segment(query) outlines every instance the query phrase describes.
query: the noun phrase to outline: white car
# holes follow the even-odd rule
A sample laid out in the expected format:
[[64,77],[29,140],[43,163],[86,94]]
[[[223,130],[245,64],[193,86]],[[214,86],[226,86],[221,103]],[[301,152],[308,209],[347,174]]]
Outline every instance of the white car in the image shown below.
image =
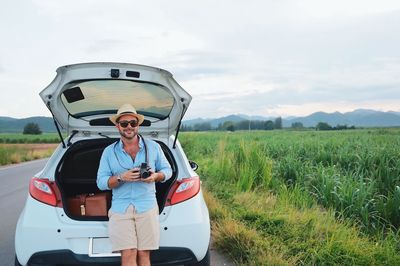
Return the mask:
[[108,215],[99,216],[73,215],[66,200],[79,194],[96,194],[100,192],[96,184],[97,171],[103,148],[119,139],[118,131],[108,118],[124,103],[131,103],[146,119],[138,131],[144,138],[152,139],[159,143],[171,165],[173,172],[171,179],[164,183],[156,183],[156,194],[160,212],[160,249],[151,253],[151,265],[210,265],[210,224],[208,210],[202,195],[200,179],[195,172],[197,165],[188,160],[177,138],[181,120],[191,101],[191,97],[174,79],[171,73],[161,69],[142,65],[119,63],[86,63],[58,67],[56,78],[39,94],[53,115],[57,129],[60,126],[68,131],[68,137],[63,140],[60,133],[60,144],[43,169],[31,179],[28,198],[17,224],[15,236],[16,265],[120,265],[120,254],[111,252],[111,247],[108,237]]

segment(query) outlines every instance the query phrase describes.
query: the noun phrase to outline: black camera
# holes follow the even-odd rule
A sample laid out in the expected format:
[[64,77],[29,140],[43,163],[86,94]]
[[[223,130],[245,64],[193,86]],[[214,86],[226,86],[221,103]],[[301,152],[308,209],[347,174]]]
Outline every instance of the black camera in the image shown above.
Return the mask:
[[146,164],[148,163],[142,163],[140,167],[140,178],[144,179],[148,178],[151,174],[150,170],[151,168]]

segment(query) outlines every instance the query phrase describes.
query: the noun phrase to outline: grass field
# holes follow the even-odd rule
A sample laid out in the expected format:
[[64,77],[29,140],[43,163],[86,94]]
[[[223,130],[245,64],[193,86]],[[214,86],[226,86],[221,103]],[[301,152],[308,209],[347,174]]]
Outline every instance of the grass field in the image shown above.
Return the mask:
[[0,143],[9,143],[13,144],[20,143],[60,143],[60,139],[57,133],[45,133],[38,135],[25,135],[21,133],[0,133]]
[[31,144],[25,143],[27,144],[0,144],[0,165],[4,165],[23,162],[42,158],[49,157],[57,146],[59,144]]
[[199,163],[199,172],[204,181],[206,197],[213,223],[213,234],[217,246],[229,254],[238,264],[255,265],[400,265],[400,187],[400,129],[379,129],[335,132],[305,131],[237,132],[232,133],[214,132],[185,133],[179,138],[189,158]]
[[53,151],[60,141],[57,133],[46,133],[38,135],[27,135],[15,133],[0,133],[0,165],[3,165],[22,162],[47,157],[51,155]]

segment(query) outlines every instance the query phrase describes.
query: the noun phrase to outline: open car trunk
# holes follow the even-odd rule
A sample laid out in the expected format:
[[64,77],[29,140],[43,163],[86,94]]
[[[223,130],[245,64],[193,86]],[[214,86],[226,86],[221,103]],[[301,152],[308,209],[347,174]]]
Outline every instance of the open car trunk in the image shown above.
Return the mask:
[[[107,215],[96,216],[74,215],[70,207],[67,203],[70,199],[82,194],[89,195],[98,195],[104,191],[99,190],[96,183],[98,167],[102,153],[105,147],[119,139],[105,138],[106,139],[96,139],[79,141],[73,144],[68,149],[64,155],[57,168],[56,177],[56,182],[60,190],[64,208],[67,215],[74,219],[89,220],[108,220]],[[170,164],[173,172],[172,177],[164,183],[156,183],[156,195],[160,213],[162,212],[170,189],[177,176],[176,169],[176,164],[167,146],[161,142],[158,142]],[[107,206],[111,207],[111,196],[107,198]],[[107,191],[110,195],[112,191]]]

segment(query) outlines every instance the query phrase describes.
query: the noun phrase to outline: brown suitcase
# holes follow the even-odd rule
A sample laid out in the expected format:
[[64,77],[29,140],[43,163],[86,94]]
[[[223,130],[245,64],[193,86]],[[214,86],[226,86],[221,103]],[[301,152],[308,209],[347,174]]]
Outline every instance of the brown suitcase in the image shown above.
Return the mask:
[[75,216],[107,216],[111,203],[111,192],[103,192],[99,193],[82,194],[76,195],[67,199],[67,205],[69,213]]

